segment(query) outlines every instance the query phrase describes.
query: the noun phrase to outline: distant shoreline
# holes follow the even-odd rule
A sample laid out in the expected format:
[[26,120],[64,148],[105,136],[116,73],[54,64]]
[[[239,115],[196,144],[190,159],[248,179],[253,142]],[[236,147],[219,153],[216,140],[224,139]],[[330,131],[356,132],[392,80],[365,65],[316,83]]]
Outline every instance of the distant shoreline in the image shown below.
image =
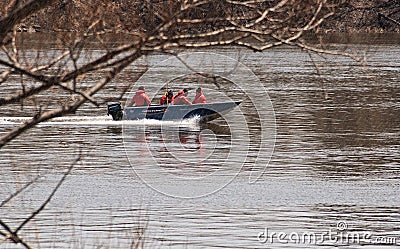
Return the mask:
[[[346,32],[326,32],[328,33],[306,34],[302,38],[309,43],[313,44],[317,43],[324,44],[363,44],[367,45],[374,44],[400,44],[400,32],[360,32],[356,33]],[[61,37],[63,40],[76,37],[79,32],[71,31],[45,31],[43,32],[19,32],[18,34],[22,36],[25,34],[29,36],[29,40],[35,44],[35,46],[44,46],[41,42],[44,36],[47,38],[52,37],[54,41],[60,40]],[[135,33],[123,33],[107,32],[101,35],[103,41],[122,45],[123,43],[132,41],[138,37]]]
[[[142,1],[128,1],[116,0],[106,4],[101,1],[95,0],[87,2],[80,0],[68,2],[61,0],[57,3],[30,17],[17,27],[17,30],[21,32],[84,32],[88,26],[90,26],[94,19],[89,13],[96,13],[102,19],[100,31],[119,33],[133,34],[139,32],[145,33],[154,29],[159,23],[158,16],[153,12],[157,11],[157,5],[152,5],[146,6]],[[325,20],[320,26],[316,27],[313,32],[317,34],[340,33],[350,34],[369,33],[400,33],[400,5],[397,1],[383,0],[354,0],[350,1],[344,1],[334,8],[334,14]]]

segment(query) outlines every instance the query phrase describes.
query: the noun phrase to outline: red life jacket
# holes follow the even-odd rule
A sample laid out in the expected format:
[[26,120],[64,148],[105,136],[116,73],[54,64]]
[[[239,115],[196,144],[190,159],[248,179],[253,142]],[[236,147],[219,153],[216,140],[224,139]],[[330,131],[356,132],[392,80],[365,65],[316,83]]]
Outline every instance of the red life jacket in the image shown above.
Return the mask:
[[149,98],[146,94],[144,90],[138,90],[135,95],[132,99],[130,103],[130,106],[132,106],[135,102],[136,106],[148,106],[152,103],[151,102]]
[[184,92],[185,91],[181,90],[173,97],[174,99],[183,94]]
[[188,105],[192,104],[186,97],[185,95],[181,94],[182,95],[177,95],[179,96],[175,97],[172,104],[175,105],[183,105],[187,104]]
[[164,105],[171,104],[173,102],[174,98],[173,96],[171,99],[167,97],[169,96],[163,95],[160,100],[160,105]]

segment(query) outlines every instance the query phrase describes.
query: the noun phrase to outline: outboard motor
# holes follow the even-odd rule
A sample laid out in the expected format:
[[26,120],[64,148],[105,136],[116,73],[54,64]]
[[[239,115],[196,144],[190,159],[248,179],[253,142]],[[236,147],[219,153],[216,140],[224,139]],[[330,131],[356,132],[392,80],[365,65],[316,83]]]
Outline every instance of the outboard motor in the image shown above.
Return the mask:
[[107,115],[111,115],[113,119],[113,120],[118,121],[118,120],[122,120],[123,116],[123,112],[122,110],[121,103],[111,103],[113,104],[108,104],[108,111]]

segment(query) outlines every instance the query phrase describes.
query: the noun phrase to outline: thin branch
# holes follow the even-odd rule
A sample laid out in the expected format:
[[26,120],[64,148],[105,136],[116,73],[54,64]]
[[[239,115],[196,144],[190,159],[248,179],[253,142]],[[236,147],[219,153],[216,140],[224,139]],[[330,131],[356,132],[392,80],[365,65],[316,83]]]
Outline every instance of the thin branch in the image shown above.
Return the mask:
[[286,3],[287,5],[288,0],[282,0],[276,5],[271,8],[268,9],[264,11],[260,17],[253,22],[245,26],[247,27],[251,27],[259,23],[265,19],[270,12],[274,12],[278,10],[276,9],[282,8]]
[[77,94],[83,97],[95,106],[98,107],[99,105],[96,100],[92,97],[86,94],[86,93],[79,90],[74,86],[73,88],[68,87],[66,84],[59,83],[55,85],[62,87],[61,88],[71,93],[76,94]]
[[361,62],[365,59],[361,57],[360,57],[356,54],[346,53],[348,52],[337,51],[322,49],[317,48],[306,44],[302,42],[287,42],[283,41],[284,43],[292,46],[296,46],[306,50],[314,52],[318,54],[338,55],[341,56],[348,57],[354,60],[354,61]]
[[8,80],[9,76],[13,70],[11,69],[9,69],[5,71],[0,75],[0,84]]
[[55,2],[57,1],[55,0],[32,0],[28,2],[23,6],[9,13],[4,17],[0,19],[0,44],[4,44],[4,40],[9,30],[13,29],[14,26],[32,14],[42,9]]
[[65,173],[51,193],[42,205],[26,219],[20,224],[20,226],[13,232],[16,234],[30,221],[44,209],[51,200],[62,184],[65,180],[66,178],[71,172],[76,163],[78,163],[81,159],[80,153],[78,157],[74,162],[73,162]]
[[[19,231],[42,211],[44,210],[47,205],[51,200],[60,187],[71,172],[73,168],[81,159],[81,153],[79,153],[79,155],[75,161],[70,165],[68,169],[65,173],[51,193],[41,206],[19,225],[19,227],[13,231],[5,222],[0,219],[0,226],[4,228],[4,230],[8,233],[1,232],[0,230],[0,235],[2,235],[3,236],[5,240],[10,240],[15,243],[23,245],[26,249],[28,249],[32,248],[29,244],[24,241],[18,234]],[[38,177],[23,187],[22,190],[16,192],[12,197],[14,197],[24,189],[25,189],[35,181]]]
[[220,46],[234,44],[238,41],[245,38],[251,36],[248,34],[243,34],[229,39],[217,41],[191,42],[187,42],[183,41],[166,43],[159,46],[155,46],[152,50],[159,51],[165,51],[169,49],[180,47],[181,48],[198,48],[205,47]]
[[312,55],[308,49],[307,52],[307,53],[313,65],[316,70],[318,75],[321,75],[321,71],[319,66],[317,64],[312,56]]
[[130,50],[135,49],[138,45],[137,41],[133,43],[128,45],[122,46],[83,66],[78,69],[64,75],[58,76],[47,76],[42,74],[38,74],[27,69],[23,68],[19,66],[3,60],[0,60],[0,64],[8,67],[13,69],[21,74],[26,75],[38,81],[43,82],[43,84],[37,87],[34,87],[24,92],[22,92],[14,96],[7,97],[0,100],[0,106],[8,104],[14,103],[48,89],[53,86],[61,84],[58,83],[69,81],[76,77],[98,69],[107,68],[108,66],[106,63],[114,58],[119,55]]
[[[23,124],[13,129],[9,132],[0,137],[0,149],[12,140],[27,130],[42,122],[49,120],[53,118],[62,116],[63,115],[73,113],[82,105],[87,101],[87,97],[82,96],[71,104],[67,104],[59,108],[36,115],[31,119],[27,121]],[[83,93],[84,95],[91,96],[98,92],[101,89],[126,67],[142,55],[140,52],[136,52],[126,57],[124,61],[121,62],[121,64],[109,70],[107,75],[100,80],[93,86]]]
[[0,236],[1,234],[3,236],[5,240],[10,240],[15,243],[17,244],[21,244],[27,249],[31,249],[30,245],[26,243],[23,239],[19,237],[17,233],[12,231],[10,227],[4,222],[0,219],[0,226],[1,226],[9,233],[0,232]]
[[53,60],[44,65],[33,68],[29,71],[33,72],[36,72],[46,70],[52,67],[57,63],[59,62],[70,54],[70,51],[66,51],[59,56]]
[[4,222],[0,219],[0,225],[10,234],[12,234],[13,233],[11,228]]
[[7,203],[27,188],[38,180],[40,176],[35,177],[33,180],[30,181],[21,188],[14,193],[12,194],[7,198],[0,203],[0,207],[4,206]]

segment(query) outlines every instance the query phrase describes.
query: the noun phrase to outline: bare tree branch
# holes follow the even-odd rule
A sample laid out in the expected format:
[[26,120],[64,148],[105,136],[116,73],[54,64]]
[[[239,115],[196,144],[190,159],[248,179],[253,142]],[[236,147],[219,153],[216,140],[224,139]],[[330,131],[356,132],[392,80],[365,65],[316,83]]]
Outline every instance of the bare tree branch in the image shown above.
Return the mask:
[[[51,200],[56,193],[67,177],[71,172],[74,167],[81,159],[80,152],[79,155],[69,167],[57,184],[46,200],[42,204],[38,209],[37,209],[27,218],[18,226],[18,228],[13,231],[5,222],[0,219],[0,226],[7,232],[1,232],[0,230],[0,235],[4,237],[4,239],[9,240],[17,244],[21,244],[28,249],[33,248],[29,244],[24,241],[18,234],[18,232],[41,212],[44,210],[47,205]],[[24,189],[25,189],[34,182],[37,178],[27,184],[20,190],[13,194],[11,198],[15,197],[19,193]]]
[[[339,51],[331,51],[309,45],[300,39],[305,32],[309,32],[317,27],[333,14],[332,9],[328,8],[325,0],[315,0],[315,4],[307,4],[289,0],[254,0],[244,1],[226,0],[218,3],[210,0],[197,0],[172,3],[169,9],[160,8],[154,17],[161,19],[162,23],[155,29],[148,33],[148,37],[142,35],[138,40],[111,50],[97,58],[82,65],[78,65],[76,55],[82,51],[82,43],[80,39],[76,40],[72,47],[47,64],[34,67],[21,65],[18,61],[18,52],[15,48],[15,39],[13,39],[12,53],[5,51],[10,61],[0,60],[0,65],[8,67],[8,71],[3,72],[2,79],[6,79],[12,71],[19,73],[41,83],[29,88],[22,83],[22,92],[0,99],[0,106],[18,102],[54,87],[79,96],[78,100],[53,110],[40,113],[24,124],[12,130],[0,139],[0,148],[26,130],[41,122],[63,115],[73,113],[85,102],[90,102],[96,106],[99,105],[90,92],[92,90],[97,91],[104,87],[117,73],[143,54],[154,52],[173,52],[178,48],[197,48],[230,45],[237,45],[246,47],[256,51],[261,51],[285,44],[298,47],[319,54],[324,53],[329,54],[347,56],[354,59],[359,59],[354,55]],[[87,73],[98,72],[108,68],[110,73],[87,90],[78,89],[78,78],[84,78]],[[68,56],[73,70],[62,70],[54,75],[48,75],[42,72]],[[88,28],[90,30],[101,22],[96,18]],[[220,8],[224,11],[206,12],[202,9]],[[298,9],[305,7],[304,13],[298,13]]]
[[29,187],[31,185],[36,182],[39,178],[41,176],[38,176],[36,177],[32,180],[27,183],[21,188],[12,194],[7,198],[0,203],[0,208],[6,204],[19,194]]
[[[27,88],[22,82],[22,92],[0,99],[0,106],[18,102],[54,87],[58,87],[62,90],[81,96],[77,101],[43,113],[39,113],[33,118],[21,126],[14,129],[0,139],[0,148],[8,142],[26,130],[41,122],[63,115],[75,112],[82,104],[88,101],[97,106],[99,105],[90,93],[90,89],[98,91],[118,73],[131,62],[138,58],[143,54],[154,52],[172,52],[177,48],[195,48],[230,45],[237,45],[246,47],[256,51],[261,51],[285,44],[298,47],[319,54],[323,53],[335,55],[347,56],[354,59],[359,59],[354,55],[339,51],[330,51],[309,45],[299,39],[307,32],[313,30],[334,13],[330,9],[326,9],[326,0],[316,0],[314,6],[288,0],[271,1],[263,0],[238,1],[228,0],[218,3],[209,0],[176,2],[169,10],[159,9],[160,13],[154,16],[162,19],[162,24],[152,31],[148,37],[143,36],[138,40],[111,50],[107,50],[105,54],[79,67],[75,53],[80,53],[83,44],[79,38],[71,48],[47,64],[35,67],[24,67],[18,61],[18,52],[15,48],[15,39],[13,39],[13,53],[6,52],[10,62],[0,59],[0,65],[8,67],[8,71],[3,72],[2,79],[6,79],[12,71],[27,76],[42,84]],[[87,90],[80,90],[77,86],[77,78],[84,78],[87,73],[100,71],[109,68],[109,74]],[[68,56],[73,67],[72,71],[64,70],[52,76],[40,72],[49,68]],[[213,8],[225,8],[224,12],[203,13],[202,7]],[[90,30],[101,22],[97,19],[87,28]],[[302,14],[297,13],[296,8],[308,7]],[[234,10],[242,10],[241,14],[236,14]],[[72,81],[72,87],[67,83]]]
[[58,190],[61,185],[62,185],[66,178],[71,172],[73,168],[81,159],[80,154],[77,159],[72,163],[66,172],[60,180],[56,186],[48,197],[38,209],[34,212],[26,219],[22,222],[18,228],[13,232],[16,233],[17,233],[30,221],[45,208],[55,194]]
[[143,54],[136,52],[129,56],[123,61],[120,64],[109,70],[106,76],[100,80],[92,87],[85,91],[82,96],[72,103],[71,104],[67,104],[57,109],[38,114],[30,120],[29,120],[22,125],[15,128],[1,137],[0,138],[0,148],[1,148],[22,133],[40,123],[56,117],[59,117],[66,114],[74,113],[80,106],[86,102],[87,98],[86,96],[90,97],[100,90],[109,82],[120,72],[131,63],[140,57]]
[[[130,44],[129,45],[118,48],[108,53],[96,60],[68,73],[64,75],[48,76],[41,74],[36,73],[37,70],[30,70],[25,68],[19,67],[21,66],[0,59],[0,64],[8,67],[22,74],[30,77],[38,81],[44,83],[40,86],[34,87],[17,95],[4,98],[0,101],[0,106],[8,104],[14,103],[48,89],[53,86],[58,86],[65,87],[59,83],[70,81],[79,76],[95,70],[98,70],[111,67],[107,63],[117,56],[130,50],[135,48],[138,43]],[[123,60],[127,59],[125,58],[119,60],[119,64]]]
[[8,80],[9,76],[13,70],[11,69],[7,69],[9,70],[5,70],[2,74],[1,72],[0,79],[0,84]]
[[[14,26],[32,14],[42,9],[55,2],[57,1],[55,0],[32,0],[28,2],[25,5],[10,12],[4,17],[0,19],[0,45],[4,44],[4,40],[8,32],[13,29]],[[15,4],[16,7],[19,4]]]

